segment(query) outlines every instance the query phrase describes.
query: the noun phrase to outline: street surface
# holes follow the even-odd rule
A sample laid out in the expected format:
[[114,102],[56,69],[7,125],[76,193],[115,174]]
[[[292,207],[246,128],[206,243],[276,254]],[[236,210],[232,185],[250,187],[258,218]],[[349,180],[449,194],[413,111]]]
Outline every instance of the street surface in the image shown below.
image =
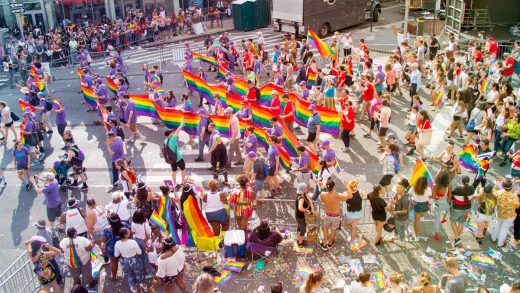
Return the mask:
[[[265,271],[255,268],[255,262],[250,270],[240,273],[224,286],[220,286],[221,292],[252,292],[262,284],[267,288],[276,281],[282,281],[287,292],[296,292],[304,279],[304,268],[322,269],[326,278],[325,285],[331,289],[350,283],[355,273],[348,264],[360,261],[365,270],[372,272],[383,271],[387,274],[394,271],[402,272],[405,276],[405,285],[414,286],[416,275],[422,271],[430,271],[434,276],[434,283],[445,272],[441,261],[452,249],[453,235],[448,224],[443,226],[440,242],[432,239],[430,229],[432,215],[427,216],[422,225],[424,238],[417,242],[411,242],[402,248],[390,242],[377,248],[373,245],[374,233],[368,202],[360,229],[368,244],[354,253],[346,247],[346,236],[344,228],[339,234],[335,247],[327,252],[314,248],[311,254],[292,252],[292,241],[295,237],[294,204],[294,185],[286,180],[284,184],[285,200],[264,202],[258,210],[256,219],[251,222],[254,227],[260,218],[269,218],[288,234],[288,239],[282,243],[279,254],[268,258]],[[104,145],[105,133],[103,127],[92,124],[97,114],[87,113],[83,101],[75,68],[52,70],[56,80],[48,85],[52,96],[58,97],[64,105],[69,123],[77,143],[86,153],[85,164],[89,180],[89,192],[75,190],[61,194],[63,202],[72,197],[79,199],[83,207],[86,196],[93,196],[102,206],[110,200],[106,190],[110,183],[110,161]],[[46,219],[42,197],[22,187],[12,164],[12,141],[0,147],[0,167],[4,169],[8,185],[0,194],[0,213],[3,223],[0,227],[0,257],[2,261],[1,272],[23,252],[23,243],[35,233],[32,223],[39,219]],[[367,121],[361,121],[355,128],[356,137],[351,143],[351,152],[341,153],[342,141],[338,138],[322,133],[320,140],[330,139],[345,173],[336,176],[341,179],[360,178],[360,188],[366,192],[370,191],[373,184],[378,182],[382,175],[375,135],[371,138],[363,138],[369,126]],[[140,117],[138,129],[148,138],[146,143],[128,144],[128,154],[136,171],[156,190],[163,180],[171,178],[169,167],[158,154],[163,140],[165,127],[153,125],[150,119]],[[173,50],[183,44],[164,45],[161,50],[147,49],[137,49],[125,52],[125,62],[129,65],[128,74],[131,93],[141,93],[143,89],[142,63],[155,64],[162,62],[166,90],[173,90],[179,102],[181,93],[186,92],[181,74],[172,54],[157,53]],[[505,282],[510,283],[520,270],[520,256],[517,248],[504,254],[503,261],[497,261],[498,269],[483,269],[469,264],[468,254],[460,256],[467,270],[473,273],[471,281],[473,289],[478,286],[476,279],[481,280],[487,287],[496,289]],[[355,42],[360,38],[365,38],[369,44],[395,44],[395,37],[392,33],[391,25],[402,18],[398,7],[392,7],[383,10],[380,21],[370,34],[367,24],[345,30],[351,31]],[[428,154],[439,154],[447,144],[445,132],[449,124],[451,107],[444,107],[441,111],[431,112],[434,131],[432,143],[428,148]],[[181,152],[186,162],[189,176],[197,182],[207,181],[211,176],[208,170],[209,162],[196,163],[197,145],[189,146],[181,143]],[[405,129],[404,122],[409,96],[392,99],[392,124],[390,130],[402,140]],[[203,253],[189,252],[188,257],[187,283],[191,284],[200,271],[203,265],[212,264],[220,269],[223,264],[218,262],[216,258]],[[45,140],[47,156],[43,165],[32,168],[31,173],[37,174],[48,170],[61,153],[62,141],[56,131]],[[495,247],[487,237],[480,249],[471,233],[466,232],[463,237],[465,251],[478,254]],[[16,91],[4,86],[0,95],[17,114],[21,114],[16,101],[22,96]],[[119,279],[115,284],[105,280],[105,292],[129,292],[125,280]],[[267,44],[281,44],[281,35],[266,27],[262,31]],[[256,31],[246,32],[233,31],[230,36],[233,41],[256,37]],[[416,158],[416,154],[405,158],[404,174],[409,175]],[[94,71],[104,75],[109,72],[105,62],[96,62],[93,67]],[[493,172],[503,175],[510,171],[493,163]],[[204,46],[201,39],[190,43],[195,52]],[[384,64],[387,57],[375,54],[375,64]],[[439,165],[429,162],[429,171],[436,175]],[[230,172],[232,178],[241,172],[241,168],[233,167]],[[306,136],[306,130],[298,132],[298,140],[303,141]],[[193,105],[199,104],[196,93],[192,98]],[[464,141],[456,140],[457,152]],[[183,134],[180,139],[187,142],[187,135]],[[209,74],[209,81],[214,83],[213,74]],[[424,87],[420,95],[425,96]],[[339,191],[344,190],[340,183]]]

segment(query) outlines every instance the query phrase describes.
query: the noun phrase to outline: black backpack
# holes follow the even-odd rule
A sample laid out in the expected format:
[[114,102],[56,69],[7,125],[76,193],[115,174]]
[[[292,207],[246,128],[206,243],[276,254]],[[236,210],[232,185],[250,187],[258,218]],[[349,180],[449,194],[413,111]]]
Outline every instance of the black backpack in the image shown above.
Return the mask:
[[207,135],[211,135],[211,132],[208,130],[209,124],[213,123],[212,119],[209,117],[208,116],[205,128],[205,134]]
[[163,143],[162,152],[163,156],[167,164],[172,164],[177,162],[177,156],[176,152],[170,149],[168,145],[171,138],[168,138],[164,144]]
[[53,107],[53,105],[52,101],[49,100],[51,99],[46,99],[45,104],[45,110],[47,111],[51,111]]

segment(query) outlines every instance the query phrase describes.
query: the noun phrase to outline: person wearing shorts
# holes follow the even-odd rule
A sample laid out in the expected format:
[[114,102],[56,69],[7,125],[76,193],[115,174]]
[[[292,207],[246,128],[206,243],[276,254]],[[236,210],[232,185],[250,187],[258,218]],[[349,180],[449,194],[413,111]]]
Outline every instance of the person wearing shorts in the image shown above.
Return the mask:
[[341,202],[346,200],[351,196],[351,191],[349,190],[343,193],[337,193],[335,189],[335,183],[330,177],[325,185],[326,189],[326,192],[322,192],[319,196],[320,200],[323,202],[324,206],[325,215],[323,221],[323,240],[320,244],[320,247],[325,251],[329,249],[334,245],[334,241],[336,236],[337,230],[340,226],[341,220]]
[[307,126],[308,132],[308,136],[306,140],[307,144],[311,150],[315,153],[317,152],[317,138],[319,137],[320,129],[321,118],[319,113],[318,113],[316,109],[316,105],[312,104],[309,107],[310,113],[311,111],[311,116],[308,121]]
[[[59,185],[53,173],[46,173],[42,179],[38,176],[30,177],[30,180],[35,190],[38,195],[44,195],[47,211],[47,216],[49,223],[50,228],[54,230],[56,219],[62,215],[61,206],[62,205],[61,198],[58,191],[59,189]],[[41,190],[39,187],[34,180],[44,181],[44,186]]]
[[173,186],[175,189],[176,185],[176,178],[177,170],[180,169],[181,173],[182,184],[186,183],[185,182],[186,174],[185,170],[186,168],[185,162],[183,159],[178,146],[178,137],[180,132],[182,128],[182,125],[175,130],[167,130],[165,133],[166,138],[164,141],[164,145],[170,149],[170,150],[176,154],[177,158],[175,162],[170,163],[171,168],[172,172]]
[[[60,247],[63,252],[64,260],[68,267],[75,284],[81,284],[81,276],[83,275],[87,280],[90,288],[94,288],[97,284],[99,280],[92,278],[92,265],[90,253],[93,247],[89,239],[77,235],[76,229],[73,227],[69,227],[66,232],[68,236],[60,241]],[[77,256],[79,263],[72,264],[73,260],[72,261],[73,256]]]
[[30,172],[29,168],[30,162],[30,150],[23,146],[21,142],[16,142],[15,146],[12,153],[13,154],[14,162],[13,162],[18,174],[19,179],[24,183],[27,190],[30,189],[31,185],[30,180],[29,182]]
[[454,233],[455,239],[453,246],[455,247],[459,246],[462,242],[460,235],[461,235],[463,230],[467,215],[470,213],[472,205],[472,200],[475,195],[475,188],[471,185],[469,185],[470,179],[469,177],[464,175],[462,178],[462,186],[458,186],[453,189],[452,194],[452,206],[450,210],[449,218],[451,223],[451,227]]

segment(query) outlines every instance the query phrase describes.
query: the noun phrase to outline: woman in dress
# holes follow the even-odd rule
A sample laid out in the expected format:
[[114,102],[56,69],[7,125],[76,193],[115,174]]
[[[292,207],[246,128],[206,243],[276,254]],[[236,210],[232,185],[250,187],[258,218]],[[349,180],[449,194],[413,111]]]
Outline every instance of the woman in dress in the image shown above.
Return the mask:
[[174,286],[177,285],[182,293],[187,293],[184,277],[185,260],[186,260],[182,247],[176,244],[171,236],[167,236],[163,241],[164,248],[163,251],[159,256],[157,260],[157,269],[156,276],[157,284],[154,286],[165,286],[165,292],[170,293],[174,293]]
[[119,259],[125,276],[127,279],[131,292],[138,292],[138,285],[142,290],[147,291],[148,287],[144,284],[145,276],[142,263],[139,256],[144,253],[139,246],[139,245],[134,239],[130,239],[131,235],[131,231],[126,228],[120,228],[118,234],[120,239],[115,243],[114,250],[114,256]]
[[[50,288],[53,288],[55,293],[59,293],[62,292],[60,287],[57,282],[57,276],[59,269],[51,264],[50,260],[57,255],[61,253],[60,249],[54,247],[48,243],[46,243],[44,238],[36,236],[34,238],[25,242],[25,249],[27,253],[31,258],[31,261],[34,265],[34,271],[41,286],[43,290],[50,292]],[[42,247],[46,249],[46,252],[42,251]]]
[[386,202],[382,197],[384,194],[384,188],[379,184],[374,186],[373,191],[367,195],[371,205],[372,211],[372,217],[374,221],[376,231],[375,244],[377,246],[381,245],[383,241],[381,235],[382,237],[382,232],[387,216],[386,211],[388,206]]
[[239,188],[233,192],[229,198],[229,202],[233,207],[236,220],[236,224],[240,230],[246,230],[248,223],[249,218],[252,216],[253,211],[256,206],[256,196],[253,190],[249,187],[248,182],[249,182],[248,177],[244,175],[240,175],[237,179],[238,185],[239,183]]
[[304,239],[306,232],[307,224],[305,220],[305,214],[317,215],[312,201],[309,196],[308,192],[307,183],[299,183],[297,190],[297,196],[295,204],[295,216],[297,223],[297,246],[305,246],[306,242]]

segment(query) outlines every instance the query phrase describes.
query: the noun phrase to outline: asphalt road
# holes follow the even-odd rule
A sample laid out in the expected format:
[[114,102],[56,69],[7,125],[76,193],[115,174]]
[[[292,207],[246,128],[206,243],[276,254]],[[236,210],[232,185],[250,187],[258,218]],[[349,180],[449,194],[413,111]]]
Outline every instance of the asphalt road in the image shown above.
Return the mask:
[[[403,249],[391,243],[377,249],[372,243],[374,233],[368,210],[360,230],[370,243],[355,253],[345,247],[346,232],[341,231],[336,247],[332,251],[323,252],[316,248],[311,255],[293,253],[289,241],[282,246],[280,254],[269,261],[266,270],[261,271],[253,269],[238,275],[225,286],[220,286],[222,292],[250,292],[262,284],[267,286],[277,280],[282,280],[288,292],[293,292],[304,281],[298,269],[304,266],[325,271],[327,287],[334,288],[352,279],[353,272],[343,266],[359,259],[366,270],[390,272],[399,270],[405,274],[405,284],[413,284],[418,271],[429,270],[436,278],[444,272],[440,260],[449,253],[453,236],[450,227],[444,224],[441,241],[434,241],[431,237],[416,243],[410,243]],[[63,103],[68,115],[69,124],[77,143],[86,153],[86,165],[90,188],[87,192],[73,191],[61,194],[64,203],[67,198],[74,197],[83,201],[88,196],[93,196],[103,205],[110,199],[105,190],[110,183],[110,161],[104,147],[104,129],[91,123],[97,117],[92,113],[87,113],[79,92],[79,82],[73,69],[53,70],[56,80],[49,87],[52,95],[58,97]],[[42,197],[37,197],[33,191],[27,192],[20,184],[12,167],[12,141],[0,147],[0,167],[4,169],[8,185],[0,194],[0,213],[3,217],[0,229],[0,272],[4,269],[22,253],[24,241],[34,235],[35,231],[31,224],[38,219],[45,218],[45,211]],[[359,177],[361,190],[369,191],[373,183],[377,183],[382,175],[375,138],[362,138],[369,124],[361,121],[356,128],[351,152],[347,154],[341,152],[342,143],[340,139],[326,134],[320,136],[321,140],[330,139],[345,173],[339,175],[339,179]],[[139,118],[139,129],[148,138],[146,143],[129,145],[128,153],[133,165],[151,186],[155,187],[170,177],[170,170],[158,155],[163,138],[164,127],[156,127],[148,118]],[[504,259],[498,265],[499,270],[483,269],[468,264],[469,257],[463,258],[467,269],[475,273],[475,278],[482,278],[483,274],[487,276],[485,280],[488,287],[496,288],[519,273],[520,260],[517,249],[504,254]],[[372,34],[365,25],[348,29],[354,32],[354,38],[366,37],[372,43],[387,43],[394,42],[389,26],[400,18],[397,7],[384,10],[381,21]],[[266,202],[258,210],[258,218],[277,219],[277,225],[286,230],[290,240],[294,239],[293,202]],[[143,79],[140,69],[143,58],[152,61],[152,50],[145,50],[125,52],[125,58],[129,63],[130,92],[141,93]],[[433,114],[434,139],[428,149],[428,153],[437,154],[446,146],[444,131],[448,128],[450,108],[446,107],[441,111]],[[207,170],[209,163],[195,163],[196,146],[183,146],[181,151],[186,160],[189,175],[197,181],[207,180],[210,176]],[[163,70],[165,78],[164,89],[172,89],[177,97],[186,90],[183,84],[182,75],[174,62],[167,60]],[[43,165],[31,169],[33,175],[47,170],[61,153],[61,141],[57,131],[46,139],[47,157]],[[404,134],[404,118],[409,97],[402,97],[392,100],[393,113],[391,131],[401,138]],[[203,254],[189,253],[189,267],[186,275],[190,281],[198,274],[201,264],[214,264],[221,267],[217,260]],[[477,254],[494,247],[488,239],[483,248],[479,248],[470,233],[465,233],[463,237],[465,250]],[[20,113],[16,105],[19,94],[12,90],[4,88],[0,94],[16,112]],[[107,281],[106,286],[115,292],[127,292],[125,282],[119,281],[114,284]],[[264,36],[268,42],[279,42],[280,35],[264,28]],[[412,156],[405,160],[404,173],[409,174],[416,157]],[[295,194],[289,179],[284,185],[288,201]],[[423,224],[424,235],[429,237],[431,222],[427,219]],[[232,37],[245,38],[256,33],[233,32]],[[98,63],[94,70],[101,73],[109,72],[105,65]],[[502,175],[508,171],[493,164],[493,171]],[[439,166],[430,164],[430,172],[435,173]],[[384,56],[375,57],[377,63],[384,62]],[[241,169],[233,168],[230,173],[238,174]],[[194,105],[198,105],[198,96],[192,98]],[[301,141],[305,135],[304,131],[297,135]],[[376,264],[370,258],[371,254],[377,258]],[[193,42],[192,46],[197,47],[201,42]],[[462,141],[458,140],[456,145],[460,148]],[[472,283],[475,287],[477,282],[472,278]],[[183,135],[181,139],[186,141],[187,137]]]

